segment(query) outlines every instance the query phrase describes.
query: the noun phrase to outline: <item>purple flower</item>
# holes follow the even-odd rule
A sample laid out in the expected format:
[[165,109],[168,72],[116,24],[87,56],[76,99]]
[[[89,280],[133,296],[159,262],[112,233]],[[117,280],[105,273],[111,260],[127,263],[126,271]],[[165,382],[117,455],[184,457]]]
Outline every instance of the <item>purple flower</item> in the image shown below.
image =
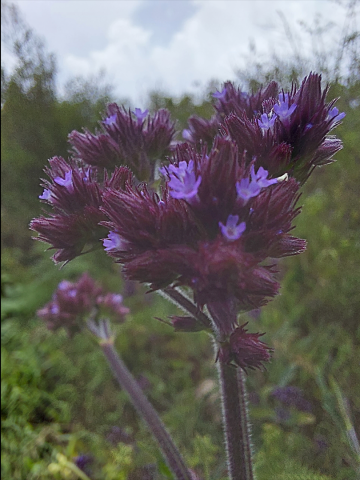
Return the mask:
[[336,121],[340,121],[341,120],[347,115],[343,112],[339,114],[339,112],[338,108],[334,107],[328,112],[327,120],[331,120],[335,118],[336,116]]
[[246,224],[245,222],[241,222],[241,223],[237,225],[238,219],[239,221],[239,216],[237,215],[229,215],[225,226],[222,222],[219,222],[219,226],[221,230],[222,233],[227,240],[232,241],[239,239],[244,231],[246,230]]
[[69,289],[72,285],[72,283],[70,281],[64,280],[59,283],[58,288],[60,290],[65,290]]
[[109,293],[105,294],[107,295],[101,295],[97,298],[96,302],[98,306],[102,307],[110,313],[115,314],[122,322],[124,317],[130,310],[122,304],[123,300],[123,296],[119,294]]
[[289,386],[285,387],[278,387],[273,390],[271,394],[273,396],[282,403],[288,406],[294,406],[297,410],[307,412],[311,412],[312,406],[310,402],[305,399],[303,393],[301,389],[295,386]]
[[129,313],[129,309],[122,304],[122,296],[114,293],[105,293],[102,288],[85,272],[75,283],[65,280],[61,282],[54,293],[51,301],[45,305],[42,309],[38,310],[37,315],[45,321],[49,329],[54,330],[62,327],[66,329],[71,336],[83,329],[84,321],[89,315],[93,316],[95,311],[98,316],[100,308],[101,315],[111,316],[117,322],[123,322],[125,315]]
[[121,236],[114,232],[110,231],[107,238],[106,237],[103,241],[104,250],[108,252],[116,250],[120,250],[124,249],[124,241]]
[[73,192],[74,189],[72,177],[72,170],[70,170],[65,173],[65,178],[59,177],[55,177],[53,181],[59,185],[64,186],[69,192]]
[[217,99],[221,99],[220,100],[225,98],[227,91],[226,87],[225,86],[221,92],[217,91],[211,95],[213,96],[213,97]]
[[143,111],[141,109],[137,108],[135,108],[134,114],[137,118],[138,124],[141,125],[143,121],[147,116],[149,112],[148,109],[147,109]]
[[236,183],[236,189],[238,197],[242,198],[244,200],[245,204],[250,198],[255,197],[259,194],[261,190],[261,186],[257,183],[257,181],[252,180],[251,183],[249,178],[246,178],[241,180],[241,181]]
[[49,201],[47,202],[51,202],[52,196],[52,192],[48,189],[44,189],[43,193],[39,197],[39,199]]
[[60,309],[58,305],[55,303],[54,303],[50,305],[49,309],[49,313],[52,315],[58,315],[60,313]]
[[[188,164],[186,161],[181,161],[178,166],[173,165],[169,165],[168,170],[172,173],[169,173],[170,179],[168,184],[171,189],[170,194],[173,198],[190,200],[194,198],[197,194],[199,186],[201,182],[201,175],[197,179],[193,170],[194,164],[193,160],[190,160]],[[163,175],[166,169],[162,168],[161,167],[160,171]]]
[[286,119],[291,116],[292,112],[293,113],[297,106],[294,102],[289,108],[289,95],[287,94],[281,93],[283,94],[279,94],[279,104],[274,105],[274,110],[276,114],[279,118],[282,121]]
[[265,188],[278,182],[278,180],[276,179],[267,180],[268,172],[267,170],[266,170],[262,167],[259,168],[256,174],[255,175],[255,170],[253,165],[251,168],[251,173],[252,181],[255,181],[261,188]]
[[276,119],[276,116],[274,115],[271,117],[270,117],[265,113],[261,115],[260,119],[257,120],[259,127],[263,129],[263,130],[267,130],[273,126]]
[[115,123],[116,123],[117,115],[118,114],[113,114],[106,118],[105,119],[103,122],[105,125],[111,125]]
[[90,473],[89,465],[93,463],[94,459],[92,455],[84,454],[78,456],[73,458],[73,461],[76,466],[82,471],[86,474]]

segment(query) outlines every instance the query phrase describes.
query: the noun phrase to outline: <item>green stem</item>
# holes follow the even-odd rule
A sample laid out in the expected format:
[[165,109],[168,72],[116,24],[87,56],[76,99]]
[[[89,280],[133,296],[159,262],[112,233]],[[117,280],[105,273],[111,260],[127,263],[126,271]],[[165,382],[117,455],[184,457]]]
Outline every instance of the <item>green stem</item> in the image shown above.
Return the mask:
[[254,477],[251,454],[250,429],[246,400],[246,396],[244,372],[240,369],[219,362],[219,373],[221,388],[224,430],[228,461],[228,465],[230,480],[254,480]]
[[192,476],[185,464],[178,450],[157,413],[146,397],[136,381],[116,352],[108,323],[103,322],[97,327],[94,322],[88,322],[89,329],[100,338],[100,345],[114,375],[120,385],[128,394],[132,403],[140,415],[147,424],[150,430],[157,441],[169,467],[177,480],[192,480]]

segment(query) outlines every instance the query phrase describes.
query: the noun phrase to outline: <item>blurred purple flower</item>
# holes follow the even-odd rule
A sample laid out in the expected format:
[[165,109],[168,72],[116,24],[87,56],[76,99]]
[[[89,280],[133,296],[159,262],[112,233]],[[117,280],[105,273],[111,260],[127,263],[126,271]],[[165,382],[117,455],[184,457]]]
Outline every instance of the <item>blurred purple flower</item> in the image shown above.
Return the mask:
[[273,390],[271,394],[273,396],[278,400],[285,405],[295,407],[298,411],[310,412],[312,411],[312,407],[311,403],[304,398],[303,391],[299,388],[295,386],[288,386],[286,387],[278,387]]

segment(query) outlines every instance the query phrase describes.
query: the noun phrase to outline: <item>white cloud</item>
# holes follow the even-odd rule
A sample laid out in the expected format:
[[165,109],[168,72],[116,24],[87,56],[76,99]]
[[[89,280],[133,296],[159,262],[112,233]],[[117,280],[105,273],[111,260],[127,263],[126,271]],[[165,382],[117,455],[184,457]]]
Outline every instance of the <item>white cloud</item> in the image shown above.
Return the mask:
[[[278,0],[242,0],[192,0],[195,7],[181,25],[174,25],[174,34],[167,44],[152,41],[153,33],[135,22],[135,12],[144,5],[144,0],[134,0],[117,2],[80,0],[41,2],[37,0],[18,1],[21,8],[27,5],[26,10],[30,14],[29,3],[39,14],[41,5],[45,8],[48,21],[46,35],[51,37],[50,48],[60,53],[61,77],[81,74],[88,75],[105,68],[109,80],[115,87],[115,92],[120,98],[129,97],[137,104],[146,98],[148,90],[161,87],[176,96],[186,91],[193,91],[207,84],[209,80],[215,78],[221,81],[235,78],[234,70],[245,63],[250,38],[254,39],[259,53],[274,50],[284,56],[292,50],[277,10],[283,11],[292,33],[299,32],[298,20],[312,20],[316,12],[321,13],[325,19],[332,20],[339,26],[344,22],[344,11],[341,6],[322,0],[295,0],[291,2]],[[310,44],[303,41],[300,47],[303,51],[309,50]],[[161,28],[161,20],[153,28]],[[59,48],[60,39],[65,40]],[[55,29],[54,11],[57,20]],[[32,21],[36,13],[32,12]]]

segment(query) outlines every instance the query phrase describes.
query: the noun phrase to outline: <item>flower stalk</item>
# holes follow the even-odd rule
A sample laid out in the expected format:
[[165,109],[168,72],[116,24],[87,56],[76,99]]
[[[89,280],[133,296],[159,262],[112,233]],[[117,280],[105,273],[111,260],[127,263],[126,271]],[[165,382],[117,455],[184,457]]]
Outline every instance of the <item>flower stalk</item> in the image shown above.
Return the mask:
[[244,373],[241,369],[219,362],[218,366],[221,390],[224,430],[228,463],[229,478],[232,480],[254,480],[254,477],[251,454],[250,427],[248,416],[246,394]]
[[172,438],[166,429],[156,411],[145,396],[137,382],[129,371],[124,363],[118,355],[114,347],[114,338],[111,334],[109,326],[106,322],[100,322],[98,329],[93,322],[88,325],[90,330],[100,338],[100,346],[107,360],[112,372],[120,385],[128,394],[132,403],[149,428],[152,434],[157,441],[169,467],[177,480],[192,480],[192,476],[185,464],[180,453],[174,443]]

